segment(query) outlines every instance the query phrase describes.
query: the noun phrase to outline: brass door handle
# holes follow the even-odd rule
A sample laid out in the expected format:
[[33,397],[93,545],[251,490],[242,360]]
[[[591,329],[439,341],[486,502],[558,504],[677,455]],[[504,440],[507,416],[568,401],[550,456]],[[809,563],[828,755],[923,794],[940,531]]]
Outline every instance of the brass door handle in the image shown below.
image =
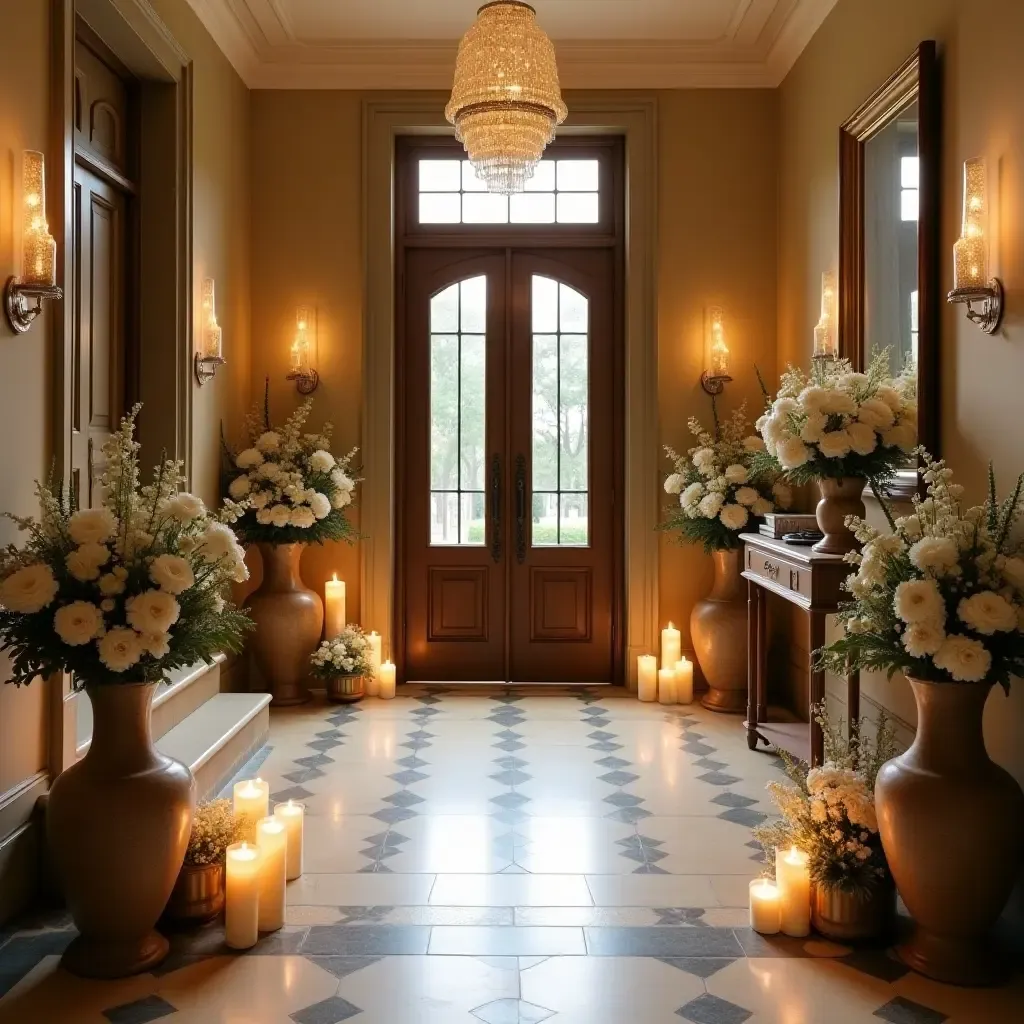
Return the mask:
[[526,461],[524,455],[518,454],[516,461],[516,477],[515,481],[516,499],[516,558],[519,563],[524,563],[526,556]]
[[494,562],[500,562],[502,555],[501,506],[501,493],[502,481],[500,456],[496,454],[492,457],[491,474],[491,527],[492,531],[491,546],[491,553]]

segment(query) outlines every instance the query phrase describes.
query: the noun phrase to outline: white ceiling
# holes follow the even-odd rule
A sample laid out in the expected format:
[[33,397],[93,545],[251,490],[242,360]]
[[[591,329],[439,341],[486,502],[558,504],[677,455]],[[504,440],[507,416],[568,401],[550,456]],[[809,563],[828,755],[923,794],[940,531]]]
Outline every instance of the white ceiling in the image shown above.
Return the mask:
[[[837,0],[533,0],[540,24],[555,42],[564,88],[760,87],[778,85]],[[472,22],[481,0],[188,0],[248,85],[253,88],[449,88],[458,38]]]

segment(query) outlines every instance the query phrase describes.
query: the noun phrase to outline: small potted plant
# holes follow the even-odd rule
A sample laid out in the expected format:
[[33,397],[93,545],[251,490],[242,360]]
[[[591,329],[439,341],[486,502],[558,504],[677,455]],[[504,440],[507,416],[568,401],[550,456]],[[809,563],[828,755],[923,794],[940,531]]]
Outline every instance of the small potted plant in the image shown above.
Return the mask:
[[364,678],[375,671],[370,640],[359,625],[349,623],[337,636],[323,641],[311,657],[312,675],[325,684],[328,700],[340,703],[355,703],[364,696]]
[[697,658],[710,689],[701,702],[712,711],[739,712],[745,709],[747,688],[747,653],[746,591],[741,578],[740,533],[747,529],[756,529],[755,519],[789,503],[791,489],[779,480],[779,472],[768,465],[756,472],[753,457],[765,447],[760,437],[751,434],[743,405],[722,423],[713,398],[714,430],[709,432],[694,416],[688,426],[698,443],[683,457],[667,446],[665,451],[674,464],[674,472],[664,481],[665,492],[678,496],[678,504],[670,509],[660,529],[677,533],[681,542],[698,543],[714,558],[714,584],[708,597],[694,605],[690,621],[691,634]]
[[197,807],[183,864],[173,890],[165,913],[168,918],[179,923],[201,924],[217,917],[223,909],[225,897],[224,865],[227,846],[244,839],[249,821],[243,816],[235,816],[231,800],[221,799],[204,803]]
[[809,375],[791,366],[782,376],[780,391],[755,426],[765,441],[766,451],[756,462],[782,472],[794,484],[817,483],[822,496],[815,513],[824,538],[814,546],[814,551],[841,555],[855,547],[856,541],[844,524],[847,514],[864,515],[862,495],[867,479],[880,488],[905,464],[917,443],[916,378],[912,364],[897,378],[890,377],[888,349],[875,354],[866,373],[854,372],[850,361],[843,359],[816,359]]
[[812,710],[823,731],[825,759],[821,766],[809,769],[806,764],[781,751],[789,783],[771,781],[767,786],[781,817],[755,827],[754,834],[764,847],[767,863],[774,864],[774,849],[796,847],[808,855],[812,884],[812,924],[821,934],[843,941],[875,939],[887,932],[895,918],[895,890],[881,843],[874,801],[874,782],[880,767],[897,752],[893,730],[883,714],[871,739],[864,721],[858,724],[855,742],[843,735],[842,722],[833,727],[823,702]]

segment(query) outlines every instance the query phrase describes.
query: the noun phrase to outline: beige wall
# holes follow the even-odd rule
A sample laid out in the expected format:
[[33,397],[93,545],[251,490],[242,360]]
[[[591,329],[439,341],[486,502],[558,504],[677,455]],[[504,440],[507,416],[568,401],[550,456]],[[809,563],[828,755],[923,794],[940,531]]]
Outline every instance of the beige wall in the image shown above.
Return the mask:
[[[961,167],[964,158],[985,155],[995,187],[993,268],[1007,287],[1007,314],[1001,333],[990,338],[965,320],[960,307],[944,307],[941,329],[941,454],[949,460],[973,500],[982,497],[986,462],[991,458],[1005,489],[1024,467],[1024,431],[1019,414],[1024,364],[1024,66],[1020,59],[1020,41],[1024,36],[1024,5],[1017,0],[840,0],[780,88],[778,367],[809,357],[821,271],[838,265],[838,126],[900,63],[922,39],[934,38],[939,44],[944,82],[941,289],[950,288],[951,249],[959,227]],[[1024,782],[1024,683],[1007,699],[995,692],[987,708],[986,733],[992,755]],[[905,682],[866,678],[865,695],[912,723],[915,710]]]

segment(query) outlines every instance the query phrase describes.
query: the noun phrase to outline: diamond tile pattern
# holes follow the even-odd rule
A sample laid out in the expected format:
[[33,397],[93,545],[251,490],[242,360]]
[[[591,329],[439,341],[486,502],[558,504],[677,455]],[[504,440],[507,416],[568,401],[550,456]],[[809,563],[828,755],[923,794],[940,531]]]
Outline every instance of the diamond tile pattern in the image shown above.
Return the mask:
[[891,1024],[940,1024],[949,1019],[948,1015],[929,1008],[899,995],[875,1011],[874,1016]]
[[150,995],[122,1005],[103,1011],[103,1017],[112,1024],[144,1024],[161,1019],[177,1012],[176,1008],[160,997],[155,995]]
[[305,1008],[290,1015],[295,1024],[338,1024],[362,1013],[361,1009],[355,1006],[340,996],[333,996]]
[[705,993],[678,1009],[676,1013],[685,1020],[698,1024],[742,1024],[751,1017],[750,1011],[713,995]]
[[487,1024],[538,1024],[554,1015],[554,1011],[518,999],[507,998],[492,1001],[472,1011],[472,1015]]

